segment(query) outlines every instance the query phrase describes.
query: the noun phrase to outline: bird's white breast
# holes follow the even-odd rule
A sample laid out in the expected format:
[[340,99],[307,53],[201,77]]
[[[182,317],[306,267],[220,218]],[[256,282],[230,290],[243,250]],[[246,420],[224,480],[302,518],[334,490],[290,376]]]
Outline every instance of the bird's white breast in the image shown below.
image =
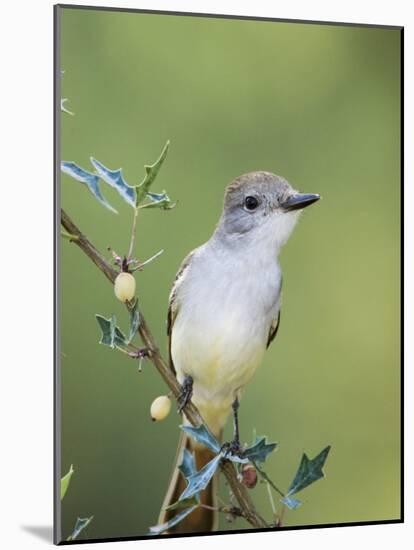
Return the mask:
[[194,379],[193,400],[211,428],[224,423],[236,395],[250,379],[258,366],[265,351],[271,323],[278,315],[281,278],[280,269],[275,257],[251,258],[242,253],[216,254],[207,248],[203,247],[198,250],[178,291],[178,313],[172,329],[171,352],[178,379],[181,383],[186,375]]

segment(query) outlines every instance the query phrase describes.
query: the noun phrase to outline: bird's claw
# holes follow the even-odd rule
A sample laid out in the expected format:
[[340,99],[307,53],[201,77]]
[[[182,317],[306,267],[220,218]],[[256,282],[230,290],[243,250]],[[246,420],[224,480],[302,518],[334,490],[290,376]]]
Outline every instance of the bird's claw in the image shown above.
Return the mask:
[[226,442],[222,445],[221,450],[221,452],[225,455],[229,455],[229,454],[237,456],[243,459],[245,451],[238,440],[235,439],[230,442]]
[[179,395],[177,400],[178,404],[178,412],[181,413],[186,406],[190,401],[192,396],[193,390],[193,378],[190,376],[186,376],[181,387],[180,395]]

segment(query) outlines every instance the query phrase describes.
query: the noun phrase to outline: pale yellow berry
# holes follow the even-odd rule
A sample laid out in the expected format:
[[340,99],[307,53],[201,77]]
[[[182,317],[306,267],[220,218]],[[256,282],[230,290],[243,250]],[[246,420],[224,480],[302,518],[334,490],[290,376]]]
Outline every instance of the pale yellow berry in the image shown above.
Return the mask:
[[153,421],[160,421],[165,419],[168,415],[171,409],[171,399],[167,396],[159,396],[152,403],[150,411],[151,417]]
[[116,296],[119,300],[123,302],[130,301],[134,298],[135,293],[136,285],[135,279],[132,274],[125,272],[120,272],[116,278],[114,284],[114,291]]

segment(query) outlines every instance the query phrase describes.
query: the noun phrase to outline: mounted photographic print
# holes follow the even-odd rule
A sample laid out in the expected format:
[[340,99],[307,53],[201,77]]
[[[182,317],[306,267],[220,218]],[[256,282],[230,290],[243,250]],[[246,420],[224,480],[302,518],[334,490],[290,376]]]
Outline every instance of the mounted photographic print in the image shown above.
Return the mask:
[[274,530],[335,526],[402,521],[401,392],[401,349],[402,27],[280,20],[62,5],[55,7],[56,314],[55,411],[55,544]]

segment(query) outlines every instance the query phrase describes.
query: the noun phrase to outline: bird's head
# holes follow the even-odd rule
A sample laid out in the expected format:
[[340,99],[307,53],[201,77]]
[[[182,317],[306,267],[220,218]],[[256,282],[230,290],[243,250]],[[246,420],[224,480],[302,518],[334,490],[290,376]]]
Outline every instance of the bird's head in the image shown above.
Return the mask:
[[268,172],[259,171],[242,175],[233,181],[227,188],[225,193],[223,213],[216,231],[223,237],[231,240],[247,238],[257,240],[263,239],[270,240],[280,247],[287,241],[296,223],[300,212],[306,207],[319,200],[320,196],[316,194],[302,194],[296,191],[284,178]]

